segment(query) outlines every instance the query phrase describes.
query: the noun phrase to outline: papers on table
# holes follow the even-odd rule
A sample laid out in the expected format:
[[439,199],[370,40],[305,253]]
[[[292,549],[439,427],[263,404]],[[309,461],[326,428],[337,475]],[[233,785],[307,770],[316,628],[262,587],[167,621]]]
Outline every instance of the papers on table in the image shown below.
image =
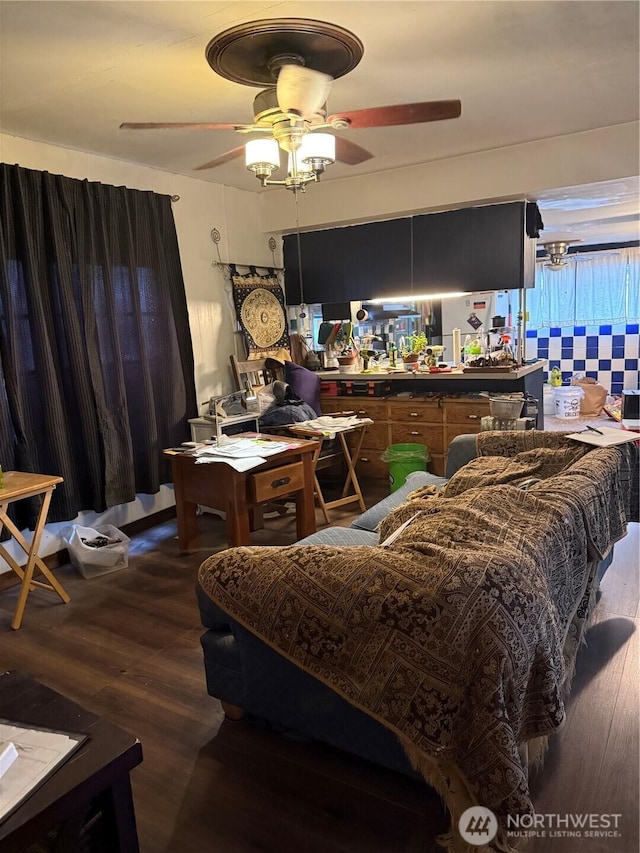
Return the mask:
[[598,447],[607,447],[640,440],[640,434],[623,429],[599,426],[596,428],[589,428],[582,431],[566,435],[566,438],[571,439]]
[[271,441],[267,439],[253,438],[242,438],[236,440],[232,439],[216,445],[206,446],[196,449],[193,454],[196,458],[196,464],[222,462],[228,464],[237,471],[242,472],[263,464],[269,456],[284,452],[292,446],[290,442],[278,441]]
[[45,781],[52,772],[87,738],[83,735],[75,735],[22,726],[5,720],[0,720],[0,741],[12,743],[17,751],[17,757],[0,777],[0,821],[4,820],[23,800]]
[[363,424],[370,424],[374,422],[368,418],[361,418],[355,416],[320,416],[315,419],[290,425],[289,429],[294,432],[297,430],[305,431],[314,430],[330,438],[334,438],[337,433],[344,431]]
[[18,757],[18,753],[14,743],[0,740],[0,779]]

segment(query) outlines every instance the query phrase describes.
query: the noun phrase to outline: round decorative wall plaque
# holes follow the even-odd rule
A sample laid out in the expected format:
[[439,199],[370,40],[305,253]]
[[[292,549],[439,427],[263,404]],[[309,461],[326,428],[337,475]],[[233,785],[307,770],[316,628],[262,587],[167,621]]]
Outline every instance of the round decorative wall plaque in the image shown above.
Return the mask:
[[246,330],[251,336],[258,347],[264,349],[274,346],[280,341],[285,331],[285,319],[281,304],[273,293],[263,288],[257,287],[250,292],[245,298],[241,308],[241,320]]

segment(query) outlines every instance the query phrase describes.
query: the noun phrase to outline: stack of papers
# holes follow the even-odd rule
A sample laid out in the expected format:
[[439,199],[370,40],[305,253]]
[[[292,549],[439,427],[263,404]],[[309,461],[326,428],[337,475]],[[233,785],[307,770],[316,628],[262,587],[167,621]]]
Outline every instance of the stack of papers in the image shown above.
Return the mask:
[[298,429],[303,430],[314,430],[327,437],[334,438],[337,433],[363,424],[370,424],[374,422],[369,418],[361,418],[355,416],[339,416],[335,417],[329,416],[321,416],[313,420],[293,424],[288,428],[294,432]]
[[624,429],[599,426],[596,428],[588,428],[579,432],[567,434],[566,438],[571,439],[598,447],[607,447],[622,444],[627,442],[640,440],[638,433],[628,431]]
[[18,752],[13,742],[0,740],[0,779],[18,757]]
[[206,446],[196,449],[193,454],[196,458],[196,464],[220,462],[224,462],[232,467],[237,471],[242,472],[263,464],[267,457],[283,452],[292,447],[291,443],[257,438],[243,438],[235,440],[231,439],[215,446]]
[[75,751],[86,740],[86,735],[77,735],[28,727],[5,720],[0,720],[0,742],[2,749],[4,770],[0,779],[0,821],[7,817],[22,801],[45,781],[53,771]]

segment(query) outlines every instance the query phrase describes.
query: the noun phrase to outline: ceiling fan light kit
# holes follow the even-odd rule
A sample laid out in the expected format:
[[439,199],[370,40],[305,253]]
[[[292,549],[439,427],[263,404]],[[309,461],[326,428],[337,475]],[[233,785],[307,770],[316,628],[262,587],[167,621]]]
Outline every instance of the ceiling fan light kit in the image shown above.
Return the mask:
[[[231,81],[249,86],[267,87],[257,94],[253,102],[254,124],[178,123],[122,123],[121,128],[135,130],[185,128],[216,130],[233,130],[239,133],[260,133],[261,137],[249,141],[245,146],[234,149],[197,168],[201,170],[219,166],[244,154],[246,167],[255,174],[263,187],[277,185],[294,191],[304,190],[307,183],[317,181],[328,165],[337,161],[349,165],[357,165],[373,157],[372,153],[348,139],[326,132],[414,124],[456,118],[462,113],[459,99],[373,107],[327,115],[326,103],[334,81],[354,69],[363,57],[364,45],[354,34],[335,24],[306,18],[275,18],[245,23],[221,32],[210,41],[205,50],[206,59],[215,73]],[[272,182],[271,175],[280,165],[279,148],[288,154],[287,179]]]

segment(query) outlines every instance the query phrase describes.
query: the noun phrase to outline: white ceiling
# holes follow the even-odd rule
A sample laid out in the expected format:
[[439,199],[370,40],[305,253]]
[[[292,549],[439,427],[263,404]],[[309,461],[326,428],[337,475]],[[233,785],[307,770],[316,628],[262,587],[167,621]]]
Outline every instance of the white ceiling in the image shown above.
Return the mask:
[[[257,192],[260,185],[239,159],[212,170],[198,172],[193,169],[247,140],[230,131],[120,131],[122,121],[196,121],[246,123],[252,121],[252,101],[258,90],[216,76],[205,59],[205,46],[216,33],[246,21],[279,17],[307,17],[333,22],[354,32],[365,44],[364,56],[354,71],[335,81],[328,105],[330,112],[417,101],[460,98],[463,116],[454,120],[411,126],[344,131],[351,140],[373,152],[376,157],[357,166],[334,164],[322,179],[327,181],[639,120],[639,3],[622,0],[497,0],[306,2],[180,0],[120,2],[40,2],[0,0],[0,128],[2,132],[139,163]],[[639,185],[637,178],[543,193],[539,200],[545,222],[545,239],[580,237],[590,243],[638,239]]]

